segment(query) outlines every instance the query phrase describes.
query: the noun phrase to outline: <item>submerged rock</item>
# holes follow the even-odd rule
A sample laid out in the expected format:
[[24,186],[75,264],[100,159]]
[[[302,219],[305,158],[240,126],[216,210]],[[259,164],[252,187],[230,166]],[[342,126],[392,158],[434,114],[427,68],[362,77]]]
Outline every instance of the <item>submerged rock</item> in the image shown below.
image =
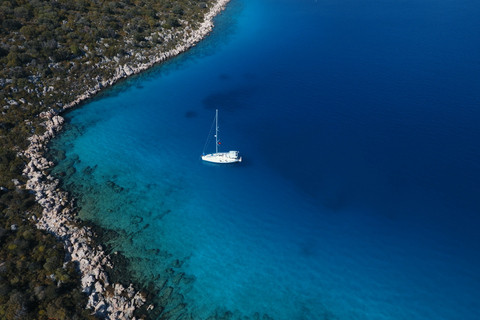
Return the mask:
[[95,170],[97,167],[97,166],[96,164],[93,168],[89,166],[88,166],[85,168],[84,168],[82,172],[87,175],[91,175]]
[[109,179],[106,183],[108,187],[110,187],[115,193],[119,193],[123,191],[125,190],[123,189],[125,188],[121,187],[114,182],[110,180]]

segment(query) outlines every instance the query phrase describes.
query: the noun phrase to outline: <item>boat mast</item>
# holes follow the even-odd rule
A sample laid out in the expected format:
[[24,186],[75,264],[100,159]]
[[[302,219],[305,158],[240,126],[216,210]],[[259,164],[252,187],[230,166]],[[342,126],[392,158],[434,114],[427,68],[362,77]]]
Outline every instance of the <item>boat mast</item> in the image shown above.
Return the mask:
[[218,153],[218,147],[219,143],[218,134],[218,109],[216,109],[216,117],[215,115],[216,123],[216,131],[215,135],[216,141],[216,153]]

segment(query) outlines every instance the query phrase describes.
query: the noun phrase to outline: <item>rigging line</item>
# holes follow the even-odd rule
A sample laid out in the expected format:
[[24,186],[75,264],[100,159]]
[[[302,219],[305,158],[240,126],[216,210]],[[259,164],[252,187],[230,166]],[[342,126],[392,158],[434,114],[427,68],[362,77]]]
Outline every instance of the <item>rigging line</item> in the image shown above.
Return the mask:
[[210,131],[207,138],[203,151],[203,154],[205,154],[206,149],[209,143],[212,136],[212,133],[215,126],[215,117],[214,117],[210,130]]

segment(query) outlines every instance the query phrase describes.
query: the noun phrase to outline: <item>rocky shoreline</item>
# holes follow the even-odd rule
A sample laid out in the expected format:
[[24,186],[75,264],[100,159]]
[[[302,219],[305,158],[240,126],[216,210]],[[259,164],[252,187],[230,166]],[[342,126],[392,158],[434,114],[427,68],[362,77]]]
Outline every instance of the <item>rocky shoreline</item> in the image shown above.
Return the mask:
[[112,260],[101,245],[95,243],[95,235],[91,228],[81,225],[75,218],[76,213],[72,202],[67,192],[59,188],[60,181],[51,176],[48,172],[55,164],[46,159],[47,143],[61,131],[64,120],[59,114],[64,111],[95,95],[101,90],[114,84],[122,79],[145,70],[160,62],[184,52],[201,40],[213,29],[213,18],[224,9],[229,0],[218,0],[205,16],[204,21],[197,30],[184,37],[182,44],[167,52],[158,52],[150,58],[148,62],[133,66],[125,65],[118,66],[114,77],[101,82],[80,96],[75,101],[63,106],[60,110],[52,109],[39,115],[45,121],[41,124],[45,127],[44,135],[34,135],[29,138],[30,143],[28,149],[20,154],[30,160],[22,173],[28,178],[25,188],[34,192],[36,200],[43,209],[42,218],[35,218],[35,222],[38,228],[43,229],[53,234],[64,243],[67,253],[66,262],[71,261],[77,264],[80,272],[83,291],[88,295],[88,302],[87,306],[96,316],[107,319],[135,319],[134,312],[142,306],[151,311],[156,307],[152,304],[146,305],[147,301],[145,294],[134,289],[133,285],[126,287],[119,283],[110,283],[106,268],[113,268]]

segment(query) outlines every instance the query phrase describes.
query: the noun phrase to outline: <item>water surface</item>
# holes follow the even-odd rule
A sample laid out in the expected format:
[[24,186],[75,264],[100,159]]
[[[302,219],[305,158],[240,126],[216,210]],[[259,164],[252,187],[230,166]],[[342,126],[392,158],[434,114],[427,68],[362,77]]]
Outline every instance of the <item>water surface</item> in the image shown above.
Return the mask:
[[[309,1],[233,0],[226,11],[216,19],[217,28],[208,38],[192,50],[144,74],[119,85],[89,103],[67,114],[68,128],[53,146],[67,151],[57,170],[67,172],[64,183],[79,200],[80,216],[120,234],[111,244],[131,260],[132,269],[141,282],[154,282],[157,287],[175,286],[168,309],[185,301],[187,311],[199,319],[229,311],[252,319],[265,314],[275,319],[479,319],[480,271],[480,216],[480,126],[480,37],[480,4],[474,1],[376,0],[365,2],[342,0]],[[239,149],[244,159],[240,165],[221,166],[202,163],[200,157],[215,111],[219,108],[222,149]]]

